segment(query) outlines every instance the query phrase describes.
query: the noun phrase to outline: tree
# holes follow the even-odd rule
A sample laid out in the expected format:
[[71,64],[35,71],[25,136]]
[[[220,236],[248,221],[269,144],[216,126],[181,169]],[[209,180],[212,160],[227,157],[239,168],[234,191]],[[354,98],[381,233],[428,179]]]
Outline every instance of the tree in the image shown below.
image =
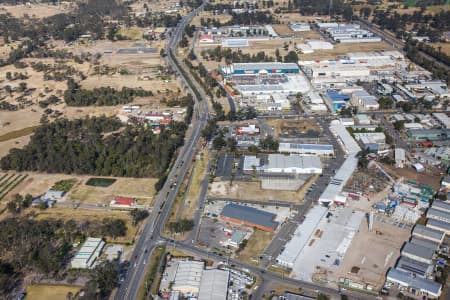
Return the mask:
[[92,271],[90,275],[92,281],[97,287],[100,291],[100,296],[104,297],[108,296],[111,292],[118,284],[118,266],[117,262],[104,261],[96,266]]
[[391,109],[394,103],[394,101],[389,97],[381,97],[378,101],[380,109]]
[[400,131],[402,131],[404,128],[405,121],[403,120],[399,120],[401,121],[397,121],[393,123],[393,125],[395,129],[395,130]]
[[284,62],[287,63],[298,63],[299,58],[298,57],[297,53],[294,51],[289,51],[287,55],[284,58]]
[[278,150],[279,145],[278,141],[274,140],[275,139],[271,136],[269,135],[265,138],[260,140],[260,142],[259,146],[263,149],[265,150],[276,151]]
[[141,221],[148,217],[149,214],[147,210],[141,209],[137,209],[137,208],[130,211],[130,215],[132,219],[132,225],[135,226]]
[[213,143],[213,147],[215,150],[219,150],[223,148],[223,147],[227,145],[227,143],[224,138],[222,134],[220,134],[214,138]]

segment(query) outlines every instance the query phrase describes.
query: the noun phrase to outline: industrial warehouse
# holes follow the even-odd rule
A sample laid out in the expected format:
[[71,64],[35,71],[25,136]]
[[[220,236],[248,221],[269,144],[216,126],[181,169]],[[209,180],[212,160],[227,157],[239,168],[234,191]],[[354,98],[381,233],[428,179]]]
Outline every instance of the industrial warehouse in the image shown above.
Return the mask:
[[250,207],[234,204],[227,204],[223,209],[220,215],[220,219],[225,222],[229,222],[243,225],[251,227],[255,227],[262,230],[272,232],[276,230],[279,224],[274,220],[277,215],[270,213]]
[[319,156],[291,154],[290,155],[276,154],[270,154],[265,157],[258,158],[258,157],[248,155],[244,156],[243,167],[244,172],[257,172],[277,174],[322,174],[322,166]]

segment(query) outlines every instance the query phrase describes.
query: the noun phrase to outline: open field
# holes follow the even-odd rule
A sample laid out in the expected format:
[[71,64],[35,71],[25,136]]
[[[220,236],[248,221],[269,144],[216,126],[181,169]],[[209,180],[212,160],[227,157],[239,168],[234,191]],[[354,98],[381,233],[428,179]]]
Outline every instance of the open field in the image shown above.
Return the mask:
[[335,59],[336,56],[341,55],[345,55],[346,53],[353,52],[381,51],[382,50],[395,50],[391,46],[386,43],[382,42],[376,42],[372,43],[338,43],[334,45],[334,49],[328,50],[315,50],[314,53],[308,54],[299,54],[300,60],[314,60],[318,59],[322,60],[331,59]]
[[33,208],[29,209],[29,213],[33,215],[36,219],[41,220],[50,218],[54,219],[69,220],[74,220],[79,222],[84,221],[102,220],[106,218],[121,219],[126,222],[127,230],[126,236],[117,238],[113,240],[109,240],[106,242],[119,243],[132,243],[136,236],[139,229],[139,227],[133,227],[131,222],[131,218],[128,212],[123,211],[111,210],[92,210],[82,209],[60,208],[57,207],[44,210]]
[[[331,276],[336,280],[340,277],[346,277],[358,282],[368,283],[376,287],[374,288],[379,290],[384,282],[386,272],[389,267],[393,267],[400,253],[400,249],[404,242],[410,235],[410,230],[401,228],[393,225],[376,221],[374,224],[372,233],[368,231],[367,222],[363,221],[350,246],[338,270]],[[358,273],[352,273],[352,267],[354,271],[359,269]]]
[[118,34],[131,40],[138,40],[142,39],[144,30],[141,28],[136,27],[133,27],[129,28],[123,28],[119,29]]
[[4,199],[7,195],[24,181],[28,176],[27,174],[16,173],[12,172],[13,173],[0,173],[0,201]]
[[73,296],[80,291],[80,287],[63,285],[42,285],[28,285],[26,288],[27,295],[25,299],[28,300],[46,300],[50,299],[55,300],[64,300],[68,299],[67,297],[68,293],[72,293]]
[[205,20],[209,18],[218,20],[223,24],[231,20],[232,17],[229,15],[222,15],[224,14],[219,15],[215,15],[211,12],[209,12],[203,11],[205,12],[200,12],[199,15],[194,17],[191,23],[192,24],[198,26],[200,26],[200,21],[202,17]]
[[233,199],[265,201],[274,200],[297,203],[303,202],[304,196],[307,188],[316,178],[314,175],[306,184],[297,191],[263,190],[262,191],[260,182],[250,182],[234,181],[231,187],[229,181],[223,181],[213,182],[210,187],[209,195],[215,197],[228,197]]
[[209,151],[206,147],[200,154],[199,160],[197,159],[193,173],[191,183],[188,190],[183,207],[183,210],[181,214],[181,218],[193,218],[196,209],[197,209],[199,197],[203,181],[207,172],[207,167],[209,159]]
[[15,17],[21,18],[27,15],[31,17],[38,18],[43,18],[70,11],[72,6],[71,2],[62,2],[63,4],[58,5],[36,4],[30,4],[28,1],[26,5],[0,5],[0,13],[5,13],[5,12],[9,13]]
[[444,53],[449,56],[450,56],[450,42],[445,42],[447,43],[433,43],[428,45],[432,45],[435,49],[439,50],[439,46],[440,48],[442,53]]
[[152,206],[155,192],[154,185],[157,179],[149,178],[117,178],[117,181],[108,187],[98,187],[85,185],[85,181],[91,177],[82,177],[82,182],[74,187],[69,193],[67,197],[67,201],[72,201],[93,204],[108,204],[116,196],[123,196],[137,198],[138,200],[138,204]]
[[11,140],[19,138],[25,136],[29,135],[34,132],[35,129],[39,127],[40,126],[30,126],[32,127],[28,127],[13,131],[11,131],[7,133],[0,136],[0,143]]
[[16,137],[18,138],[7,140],[9,141],[0,142],[0,157],[2,157],[9,153],[9,150],[13,148],[21,148],[28,144],[30,139],[31,135],[26,135],[28,136]]
[[311,118],[311,119],[290,120],[274,119],[267,120],[266,123],[274,128],[274,134],[277,139],[280,135],[288,137],[297,137],[300,135],[306,134],[308,131],[321,132],[322,130],[316,120]]
[[263,253],[264,249],[268,246],[272,239],[274,235],[274,233],[262,231],[263,230],[256,229],[249,239],[246,247],[238,254],[236,254],[236,258],[244,262],[257,266],[259,265],[259,256]]
[[311,31],[296,32],[292,30],[291,29],[288,24],[276,24],[271,26],[273,27],[273,28],[279,35],[284,36],[288,35],[289,36],[294,36],[299,38],[308,39],[321,39],[321,35],[316,31],[310,30]]
[[388,173],[392,175],[392,174],[398,178],[402,177],[406,180],[414,180],[432,186],[435,190],[439,190],[441,175],[431,174],[428,172],[422,173],[418,173],[411,167],[407,167],[400,169],[398,169],[388,165],[383,165],[383,167]]

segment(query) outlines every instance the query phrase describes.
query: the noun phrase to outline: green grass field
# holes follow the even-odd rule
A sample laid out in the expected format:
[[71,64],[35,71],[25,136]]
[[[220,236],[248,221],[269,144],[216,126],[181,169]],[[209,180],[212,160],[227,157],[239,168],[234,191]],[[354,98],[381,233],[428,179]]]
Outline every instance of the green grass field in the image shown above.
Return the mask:
[[79,292],[80,288],[75,286],[55,285],[30,285],[26,287],[27,297],[24,299],[29,300],[49,300],[47,299],[56,300],[64,300],[68,299],[67,296],[70,292],[74,295]]
[[417,0],[404,0],[403,2],[404,4],[410,6],[408,7],[412,7],[416,6],[416,4]]
[[91,178],[86,182],[86,186],[87,185],[98,187],[107,187],[111,185],[115,182],[116,182],[116,179],[106,178],[93,178],[95,177]]

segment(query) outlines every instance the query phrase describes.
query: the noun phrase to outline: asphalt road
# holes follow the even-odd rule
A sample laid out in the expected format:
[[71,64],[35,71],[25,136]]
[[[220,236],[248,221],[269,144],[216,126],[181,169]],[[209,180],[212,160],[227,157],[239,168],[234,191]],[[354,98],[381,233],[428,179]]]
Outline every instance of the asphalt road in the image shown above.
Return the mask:
[[[171,207],[189,167],[190,163],[194,156],[196,147],[200,139],[202,129],[206,126],[208,111],[208,105],[202,105],[198,103],[207,99],[196,99],[194,92],[192,94],[196,103],[194,107],[194,116],[199,116],[193,118],[192,123],[188,131],[184,146],[180,150],[179,154],[169,174],[164,186],[158,194],[155,203],[154,208],[143,227],[142,233],[137,241],[132,255],[131,264],[124,280],[116,292],[115,299],[119,300],[128,299],[136,299],[137,293],[145,275],[147,263],[153,250],[158,244],[157,240],[163,229]],[[190,22],[197,12],[203,8],[203,4],[181,20],[173,32],[167,48],[171,52],[176,46],[180,39],[186,25]],[[192,92],[192,89],[172,59],[172,55],[167,55],[169,65],[178,72],[185,86]]]

